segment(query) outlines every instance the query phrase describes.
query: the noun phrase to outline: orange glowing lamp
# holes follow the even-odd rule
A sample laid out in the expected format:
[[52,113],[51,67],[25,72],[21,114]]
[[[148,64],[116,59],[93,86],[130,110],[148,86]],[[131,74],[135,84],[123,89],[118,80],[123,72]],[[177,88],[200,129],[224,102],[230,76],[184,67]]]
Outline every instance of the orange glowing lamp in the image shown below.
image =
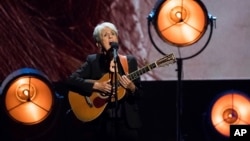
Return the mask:
[[218,99],[216,101],[213,105],[212,107],[211,114],[211,119],[213,127],[221,134],[226,137],[229,137],[230,133],[230,125],[237,125],[244,124],[242,125],[250,124],[250,101],[248,97],[239,93],[235,92],[236,93],[229,93],[222,96]]
[[207,11],[205,7],[200,1],[194,0],[165,0],[159,7],[157,13],[157,17],[155,25],[156,30],[158,34],[162,39],[168,43],[169,43],[178,47],[182,47],[191,45],[197,42],[204,34],[207,28],[208,22],[208,16]]
[[2,84],[1,90],[4,97],[5,110],[11,119],[19,123],[27,125],[32,125],[37,124],[41,122],[46,119],[51,112],[54,102],[54,93],[50,83],[46,76],[44,74],[37,70],[29,68],[23,68],[12,73],[6,78]]

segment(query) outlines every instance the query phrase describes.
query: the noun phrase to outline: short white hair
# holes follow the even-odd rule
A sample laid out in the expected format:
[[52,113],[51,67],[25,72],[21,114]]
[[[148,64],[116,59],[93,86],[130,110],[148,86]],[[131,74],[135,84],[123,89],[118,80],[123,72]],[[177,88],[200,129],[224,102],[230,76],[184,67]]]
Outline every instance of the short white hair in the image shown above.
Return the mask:
[[98,24],[95,28],[93,32],[93,37],[96,42],[100,42],[101,40],[100,36],[100,32],[106,27],[110,28],[111,29],[116,32],[117,36],[118,35],[118,31],[116,27],[113,23],[108,22],[105,22]]

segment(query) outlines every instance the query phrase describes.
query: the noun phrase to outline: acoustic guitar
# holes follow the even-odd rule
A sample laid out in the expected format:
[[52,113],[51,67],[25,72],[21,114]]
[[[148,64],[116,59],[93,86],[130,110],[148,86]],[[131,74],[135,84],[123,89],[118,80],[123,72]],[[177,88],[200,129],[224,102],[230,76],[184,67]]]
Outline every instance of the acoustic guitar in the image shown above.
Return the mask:
[[[105,94],[102,93],[94,90],[90,96],[84,96],[76,92],[70,91],[69,91],[68,95],[68,99],[72,110],[76,117],[83,122],[88,122],[93,120],[97,118],[104,110],[106,106],[109,102],[113,102],[116,100],[120,100],[125,96],[126,90],[121,85],[117,84],[117,96],[115,99],[113,95]],[[173,53],[166,55],[162,58],[133,72],[127,75],[128,78],[132,81],[138,78],[143,74],[152,70],[155,68],[160,67],[167,65],[172,64],[176,62],[176,59]],[[96,80],[100,82],[110,80],[110,75],[111,74],[107,73],[98,80]]]

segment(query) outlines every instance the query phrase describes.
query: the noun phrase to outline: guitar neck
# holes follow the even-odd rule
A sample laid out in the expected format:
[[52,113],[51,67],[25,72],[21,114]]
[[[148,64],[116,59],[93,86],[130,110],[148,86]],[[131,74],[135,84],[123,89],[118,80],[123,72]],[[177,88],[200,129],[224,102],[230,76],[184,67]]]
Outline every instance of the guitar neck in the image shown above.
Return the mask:
[[142,68],[131,73],[127,75],[128,78],[133,81],[134,80],[140,77],[140,75],[141,75],[147,72],[152,70],[153,69],[157,67],[156,63],[152,63],[148,65],[143,67],[144,68]]

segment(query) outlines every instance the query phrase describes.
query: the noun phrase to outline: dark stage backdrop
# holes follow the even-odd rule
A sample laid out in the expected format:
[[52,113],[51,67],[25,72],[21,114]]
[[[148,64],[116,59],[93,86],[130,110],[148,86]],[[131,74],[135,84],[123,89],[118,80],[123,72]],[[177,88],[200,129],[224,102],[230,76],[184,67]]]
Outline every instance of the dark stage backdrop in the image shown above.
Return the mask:
[[[87,54],[99,52],[94,44],[92,37],[92,32],[95,25],[102,21],[110,21],[116,24],[119,30],[120,45],[119,52],[122,54],[132,54],[136,56],[140,67],[152,62],[162,57],[162,56],[153,46],[149,39],[147,21],[147,17],[154,6],[157,0],[145,0],[141,1],[129,0],[107,0],[103,1],[97,0],[52,0],[54,1],[46,0],[0,0],[0,31],[1,35],[0,42],[0,80],[3,81],[9,74],[18,69],[25,67],[30,67],[38,69],[44,72],[53,81],[62,81],[84,61]],[[206,49],[199,55],[183,62],[183,79],[188,80],[241,79],[249,79],[249,73],[250,59],[248,54],[250,41],[248,38],[250,33],[249,23],[248,19],[250,2],[246,1],[241,3],[231,0],[203,0],[208,12],[217,17],[216,24],[212,38]],[[209,32],[209,28],[202,39],[198,43],[191,46],[180,49],[180,54],[177,48],[169,45],[161,40],[155,32],[153,25],[151,23],[150,27],[153,38],[160,49],[167,53],[173,53],[178,57],[185,57],[191,55],[202,48]],[[142,76],[142,80],[177,80],[176,63],[167,67],[158,68]]]
[[[212,80],[208,81],[183,81],[180,90],[176,81],[146,81],[142,83],[144,90],[144,94],[139,104],[141,117],[143,122],[143,126],[140,133],[140,141],[176,141],[176,133],[177,129],[181,130],[184,141],[228,141],[228,138],[226,138],[217,132],[211,125],[210,115],[211,107],[216,100],[224,93],[231,91],[238,91],[250,97],[249,80],[235,80],[231,81],[227,80]],[[87,138],[91,138],[91,133],[87,131],[89,127],[76,118],[72,112],[68,111],[69,109],[67,94],[67,90],[59,84],[57,82],[56,89],[58,94],[65,98],[58,98],[53,115],[46,122],[42,122],[39,126],[27,126],[24,128],[20,128],[25,126],[16,126],[16,124],[1,111],[0,116],[0,140],[7,141],[53,141],[57,140],[62,141],[81,141]],[[177,100],[182,99],[181,107],[182,114],[179,115],[180,119],[180,126],[176,126],[177,120]],[[183,95],[177,99],[176,94],[181,90]]]

